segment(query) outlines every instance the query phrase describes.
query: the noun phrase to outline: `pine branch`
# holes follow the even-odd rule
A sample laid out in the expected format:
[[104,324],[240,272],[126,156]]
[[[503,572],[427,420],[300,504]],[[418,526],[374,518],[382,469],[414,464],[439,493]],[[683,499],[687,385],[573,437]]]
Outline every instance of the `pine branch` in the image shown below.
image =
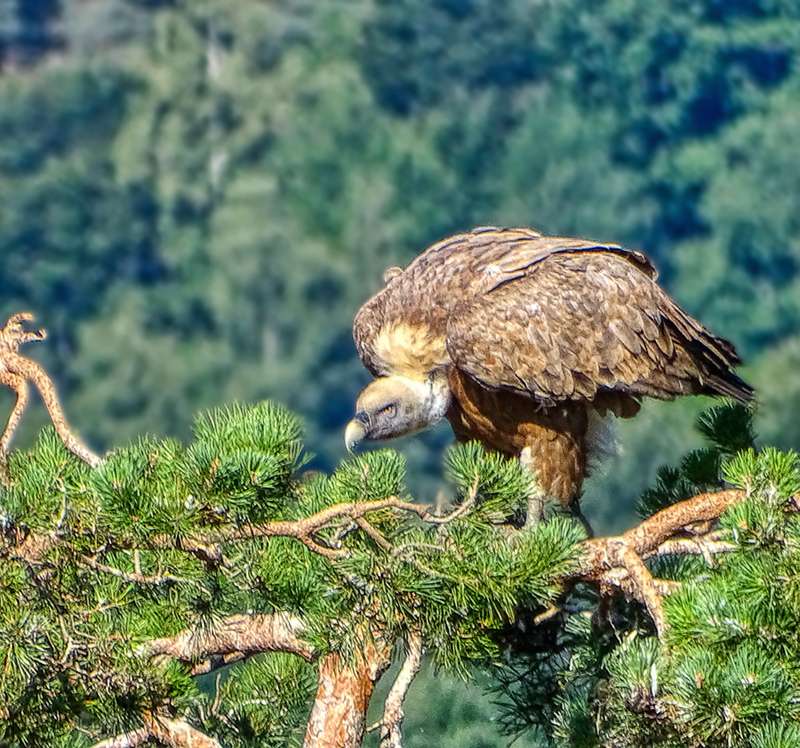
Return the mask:
[[215,739],[208,736],[181,720],[172,720],[164,717],[144,713],[144,726],[137,730],[96,743],[92,748],[135,748],[151,741],[155,741],[171,748],[222,748],[221,744]]
[[163,575],[147,576],[142,574],[140,570],[133,573],[126,572],[103,564],[87,556],[81,556],[83,563],[96,570],[116,576],[124,581],[131,582],[154,585],[158,585],[170,583],[185,583],[189,581],[184,578],[169,575]]
[[[240,540],[256,537],[293,537],[304,543],[311,550],[331,560],[350,556],[350,551],[343,548],[332,548],[322,544],[326,541],[314,538],[315,533],[329,526],[334,520],[344,517],[352,519],[358,524],[369,512],[392,508],[415,514],[423,521],[436,524],[446,524],[466,514],[474,505],[475,499],[471,496],[460,506],[448,515],[441,517],[430,513],[429,506],[403,501],[394,495],[381,500],[340,503],[324,509],[309,517],[293,521],[277,521],[229,531],[222,535],[225,541]],[[358,525],[382,547],[389,550],[392,546],[370,526]],[[190,543],[183,542],[183,549],[192,551],[196,548]],[[214,554],[218,550],[212,545],[207,545],[203,549]]]
[[[609,570],[601,579],[601,585],[606,585],[606,591],[610,591],[608,587],[616,587],[623,592],[625,596],[632,599],[637,599],[645,605],[645,600],[641,597],[640,588],[631,576],[627,568],[623,567],[619,567]],[[652,578],[652,588],[660,598],[676,593],[682,586],[681,582]]]
[[[428,506],[404,501],[394,495],[381,500],[341,503],[326,508],[306,518],[294,521],[278,521],[219,532],[208,533],[211,537],[182,538],[177,540],[167,536],[152,538],[153,547],[180,550],[193,555],[205,563],[214,566],[231,564],[224,555],[219,541],[247,540],[258,537],[294,537],[314,552],[332,561],[350,556],[350,551],[344,548],[334,548],[324,545],[325,539],[315,539],[314,534],[340,517],[352,518],[383,550],[391,551],[395,548],[364,519],[369,512],[392,508],[414,514],[424,521],[444,525],[468,513],[462,505],[444,518],[431,514]],[[65,540],[60,533],[35,534],[26,530],[5,535],[10,540],[8,549],[0,549],[0,558],[23,561],[31,565],[40,563],[45,553]],[[128,581],[155,584],[176,579],[138,577],[134,573],[123,577]],[[96,569],[120,577],[126,573],[84,558],[84,562]],[[468,499],[471,508],[475,501]]]
[[419,669],[423,652],[423,644],[422,639],[418,631],[411,631],[408,636],[408,651],[402,667],[385,701],[383,717],[381,721],[370,727],[368,732],[381,727],[381,737],[380,748],[402,748],[402,738],[401,727],[404,716],[403,704],[409,688]]
[[643,555],[643,559],[655,556],[674,555],[703,555],[708,565],[712,565],[710,560],[713,555],[732,551],[736,549],[736,544],[714,538],[718,533],[708,533],[709,537],[703,536],[695,538],[684,538],[668,540],[659,545],[655,551]]
[[682,532],[686,526],[718,518],[725,510],[746,498],[746,491],[732,489],[715,493],[704,493],[670,506],[618,537],[597,538],[584,541],[579,545],[585,553],[577,571],[572,575],[585,579],[599,578],[606,571],[615,566],[611,559],[614,554],[613,545],[622,543],[642,559],[658,553],[661,546],[669,541],[674,542],[672,536]]
[[392,553],[395,547],[364,518],[357,518],[355,521],[356,525],[370,537],[383,550]]
[[67,448],[82,460],[93,467],[98,467],[103,460],[91,452],[72,434],[66,422],[51,380],[38,364],[17,354],[19,346],[30,341],[46,339],[45,330],[31,331],[24,331],[21,324],[34,318],[28,311],[11,316],[0,332],[0,383],[10,387],[15,391],[17,398],[0,440],[0,479],[7,488],[11,484],[7,462],[10,443],[28,400],[28,390],[27,381],[31,380],[39,390],[57,433]]
[[744,500],[748,496],[744,490],[731,489],[714,493],[703,493],[668,507],[623,534],[626,543],[641,556],[655,550],[662,543],[688,525],[716,519],[730,507]]
[[[687,528],[704,530],[728,508],[747,497],[746,491],[733,489],[716,493],[705,493],[666,508],[621,536],[586,540],[578,546],[583,554],[576,571],[564,578],[566,582],[581,580],[595,583],[606,593],[616,588],[645,604],[661,635],[666,627],[661,598],[676,587],[654,579],[642,561],[650,556],[671,553],[702,553],[709,562],[713,553],[729,551],[731,546],[712,534],[707,538],[686,538]],[[349,549],[329,547],[316,533],[341,518],[350,518],[384,550],[397,551],[365,518],[370,512],[391,508],[415,514],[422,520],[439,524],[452,521],[466,513],[462,505],[444,518],[431,514],[428,507],[391,496],[383,500],[348,502],[328,507],[308,517],[293,521],[279,521],[226,531],[221,535],[225,541],[244,540],[255,537],[294,537],[313,551],[333,561],[350,555]],[[195,662],[217,656],[243,656],[254,651],[275,651],[268,644],[258,643],[264,634],[250,629],[249,643],[233,646],[206,641],[203,652],[187,650],[183,658]],[[13,553],[6,551],[3,555],[34,563],[40,560],[43,553],[62,539],[57,532],[38,537],[30,533],[12,539]],[[218,561],[223,555],[217,542],[183,539],[178,542],[166,537],[155,538],[156,546],[178,548],[206,560]],[[96,569],[132,582],[159,584],[179,579],[126,573],[84,557],[84,562]],[[294,637],[277,646],[284,651],[294,651],[307,658],[311,656],[309,648]],[[171,655],[181,658],[179,647]],[[465,503],[471,506],[474,502],[470,497]],[[275,632],[267,634],[267,640],[275,636]],[[245,620],[255,621],[242,616],[239,625]],[[210,670],[212,664],[200,665]]]
[[613,588],[619,588],[627,595],[641,601],[647,608],[661,637],[666,626],[661,598],[675,589],[675,585],[654,579],[642,560],[653,555],[663,555],[667,553],[704,553],[708,559],[709,553],[730,551],[730,545],[719,541],[716,536],[707,542],[671,537],[676,534],[685,533],[685,527],[716,520],[725,510],[748,497],[744,490],[732,489],[715,493],[704,493],[670,506],[618,537],[597,538],[584,541],[580,545],[585,555],[580,559],[578,569],[570,575],[571,579],[594,582],[599,585],[602,592],[611,592]]
[[[666,630],[667,625],[661,597],[651,574],[641,558],[623,539],[617,542],[609,542],[609,559],[614,566],[624,569],[631,583],[630,590],[634,597],[644,604],[655,624],[657,632],[660,638]],[[608,579],[608,575],[603,575],[600,580],[602,584]]]
[[[295,654],[310,662],[314,657],[314,648],[298,637],[305,627],[302,620],[286,613],[269,615],[236,615],[226,618],[209,631],[188,629],[176,635],[147,642],[139,647],[140,654],[150,657],[169,656],[182,662],[203,664],[210,658],[233,656],[237,659],[267,652],[286,652]],[[207,672],[213,668],[209,667],[201,672]],[[220,664],[227,664],[227,659]]]

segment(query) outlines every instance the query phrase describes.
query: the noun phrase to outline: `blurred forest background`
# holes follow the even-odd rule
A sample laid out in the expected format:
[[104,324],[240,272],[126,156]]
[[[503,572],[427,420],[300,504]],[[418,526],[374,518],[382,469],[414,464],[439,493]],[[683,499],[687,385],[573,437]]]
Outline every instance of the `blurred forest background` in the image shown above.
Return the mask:
[[[328,470],[343,457],[342,430],[367,379],[349,333],[356,309],[379,287],[386,266],[404,264],[433,241],[480,224],[519,226],[625,244],[648,253],[661,271],[661,281],[684,308],[736,345],[748,364],[743,374],[759,390],[761,442],[800,449],[800,4],[791,0],[39,0],[0,0],[0,316],[29,309],[49,332],[48,342],[27,349],[56,379],[70,422],[91,446],[102,451],[145,432],[186,438],[195,411],[237,400],[277,399],[304,415],[315,467]],[[588,512],[601,533],[631,526],[633,501],[659,467],[696,445],[691,423],[704,402],[650,405],[635,422],[620,424],[620,451],[589,484]],[[431,500],[450,431],[446,427],[402,443],[422,498]],[[28,445],[45,419],[42,406],[27,414],[17,446]],[[11,391],[0,393],[2,412],[13,404]]]

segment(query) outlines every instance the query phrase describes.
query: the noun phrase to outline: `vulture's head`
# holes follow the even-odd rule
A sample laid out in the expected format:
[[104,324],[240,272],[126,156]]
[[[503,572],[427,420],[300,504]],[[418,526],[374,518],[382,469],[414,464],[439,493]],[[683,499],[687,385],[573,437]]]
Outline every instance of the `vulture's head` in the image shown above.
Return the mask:
[[450,403],[450,390],[446,375],[442,372],[435,372],[421,381],[399,376],[382,377],[375,380],[362,391],[356,403],[356,414],[346,427],[345,438],[347,448],[350,452],[363,440],[385,440],[419,432],[435,424],[445,415]]

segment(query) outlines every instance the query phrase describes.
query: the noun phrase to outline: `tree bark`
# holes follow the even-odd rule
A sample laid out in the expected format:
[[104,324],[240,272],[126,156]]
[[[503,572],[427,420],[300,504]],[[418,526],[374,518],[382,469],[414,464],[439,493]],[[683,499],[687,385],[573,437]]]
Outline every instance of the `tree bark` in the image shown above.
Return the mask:
[[378,680],[389,666],[390,650],[386,646],[368,644],[357,654],[355,663],[346,663],[338,653],[329,654],[320,661],[318,688],[305,736],[303,748],[358,748],[361,744],[365,729],[367,709]]

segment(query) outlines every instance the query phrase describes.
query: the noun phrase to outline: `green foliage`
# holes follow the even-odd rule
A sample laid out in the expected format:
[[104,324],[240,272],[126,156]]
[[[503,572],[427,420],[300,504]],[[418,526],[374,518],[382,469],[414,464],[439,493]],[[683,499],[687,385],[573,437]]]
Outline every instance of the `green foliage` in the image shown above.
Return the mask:
[[729,403],[706,410],[696,419],[696,428],[711,443],[710,447],[693,450],[684,456],[677,468],[665,466],[659,469],[654,486],[645,490],[640,499],[637,510],[641,518],[646,518],[665,507],[693,496],[716,488],[719,484],[721,473],[729,483],[736,483],[728,474],[729,466],[723,467],[723,460],[748,448],[752,454],[755,440],[752,411],[739,404]]
[[573,545],[581,538],[581,531],[570,521],[555,519],[522,537],[518,543],[510,542],[507,533],[500,529],[470,526],[461,529],[455,522],[448,534],[449,543],[464,550],[456,555],[429,551],[422,544],[418,555],[424,572],[431,571],[433,579],[420,594],[430,596],[431,605],[426,606],[421,628],[434,645],[433,660],[438,665],[461,670],[469,660],[496,657],[500,654],[491,631],[507,624],[520,604],[541,608],[556,598],[560,590],[559,577],[569,570],[573,562]]
[[726,481],[746,490],[749,493],[758,492],[772,497],[777,496],[786,499],[800,490],[800,474],[797,455],[793,452],[782,453],[768,446],[763,452],[757,454],[751,449],[739,454],[723,467]]
[[284,408],[268,402],[250,408],[237,405],[200,414],[194,425],[195,442],[186,453],[186,462],[179,469],[184,477],[191,497],[203,493],[213,497],[210,508],[218,516],[224,514],[241,522],[258,523],[277,517],[284,508],[294,473],[308,460],[302,453],[302,431],[298,419]]
[[461,501],[471,499],[479,503],[479,516],[498,515],[510,515],[523,508],[530,488],[530,478],[525,475],[519,461],[506,459],[496,453],[487,453],[479,443],[471,442],[465,445],[452,446],[445,455],[445,469],[448,476],[455,486]]
[[[659,663],[653,665],[653,678],[658,679],[650,698],[650,708],[638,720],[637,730],[647,736],[651,720],[667,722],[673,743],[677,738],[707,745],[751,745],[756,733],[781,732],[782,727],[798,719],[797,699],[800,686],[797,669],[798,641],[793,629],[798,600],[793,576],[798,562],[797,549],[787,539],[795,533],[796,518],[770,500],[768,493],[761,493],[725,514],[722,525],[740,549],[723,557],[700,584],[688,585],[667,600],[667,612],[671,625],[666,641],[660,646],[652,640],[637,644],[658,651]],[[624,685],[631,682],[630,672],[611,673]]]
[[5,520],[14,523],[23,521],[33,529],[39,529],[69,522],[66,500],[67,495],[76,496],[79,507],[86,507],[86,499],[88,470],[85,465],[74,460],[51,426],[41,432],[35,446],[30,455],[15,452],[10,455],[10,469],[20,479],[4,493],[3,512]]
[[[417,630],[434,652],[434,663],[467,675],[472,665],[501,657],[502,644],[497,632],[510,626],[519,607],[541,611],[561,593],[561,578],[574,564],[574,544],[583,536],[577,523],[560,517],[523,533],[503,522],[522,502],[529,487],[517,462],[504,461],[472,444],[452,450],[447,463],[459,498],[449,514],[436,522],[422,522],[416,513],[388,506],[405,499],[403,457],[386,449],[349,460],[330,476],[297,476],[304,459],[298,420],[282,407],[265,402],[252,407],[237,405],[199,415],[195,422],[195,441],[186,448],[177,441],[145,438],[108,454],[102,466],[91,470],[65,449],[52,430],[46,430],[30,452],[11,455],[12,486],[0,494],[5,539],[0,547],[0,657],[5,664],[0,687],[4,745],[23,745],[45,740],[66,742],[78,732],[96,737],[136,730],[143,714],[166,706],[181,713],[189,707],[193,723],[237,745],[285,744],[308,714],[314,666],[294,662],[291,655],[265,655],[201,688],[191,676],[192,660],[147,658],[148,641],[190,630],[200,639],[232,615],[286,613],[302,617],[302,636],[318,657],[332,651],[352,660],[364,643],[366,612],[388,642]],[[327,513],[312,540],[274,532],[285,521],[311,522],[318,512]],[[358,525],[350,511],[384,501]]]
[[[173,440],[142,439],[109,455],[101,468],[90,470],[65,449],[52,430],[44,431],[31,453],[12,453],[11,468],[16,482],[2,494],[3,523],[9,538],[36,533],[45,545],[30,561],[2,561],[3,591],[0,596],[5,674],[0,690],[6,744],[18,745],[47,740],[66,740],[75,728],[120,733],[135,728],[141,713],[168,702],[179,708],[196,698],[196,688],[184,665],[149,663],[135,648],[142,642],[193,627],[208,627],[236,611],[321,610],[308,602],[323,597],[329,585],[320,579],[319,563],[299,542],[290,548],[281,538],[272,546],[256,539],[244,549],[236,547],[230,568],[209,566],[180,547],[204,532],[295,512],[299,494],[294,474],[303,461],[298,420],[281,407],[264,403],[252,408],[236,406],[197,418],[197,439],[188,450]],[[267,727],[239,700],[235,700],[236,723],[253,722],[252,730],[264,732],[272,724],[287,729],[309,675],[299,672],[286,681],[297,688],[275,704],[276,711]],[[258,672],[268,685],[278,676],[268,663],[242,675],[250,689]],[[200,471],[198,454],[213,453],[216,471]]]
[[731,455],[753,447],[756,438],[753,423],[753,412],[741,405],[730,403],[722,406],[715,407],[703,412],[697,419],[697,427],[701,434],[712,443],[713,447],[722,455]]
[[593,745],[595,740],[594,730],[586,725],[592,718],[589,708],[589,700],[595,681],[590,674],[602,664],[602,650],[593,634],[589,610],[596,600],[580,587],[568,600],[569,609],[574,613],[563,620],[553,619],[533,628],[521,627],[525,637],[511,638],[512,646],[507,648],[503,660],[492,672],[503,727],[507,733],[516,736],[535,735],[537,745],[547,745],[550,740],[561,740],[562,744]]
[[227,745],[245,748],[293,745],[304,726],[316,685],[314,667],[289,655],[275,654],[260,656],[250,659],[241,667],[233,669],[224,679],[217,674],[212,692],[203,694],[193,705],[196,717],[207,724]]
[[647,563],[655,576],[680,580],[681,588],[663,600],[669,627],[659,640],[638,606],[618,600],[594,612],[590,621],[591,602],[579,597],[567,600],[546,646],[513,656],[510,669],[500,671],[499,692],[505,705],[504,721],[510,732],[534,728],[546,743],[558,746],[596,746],[612,744],[621,748],[699,746],[726,748],[790,744],[800,713],[800,644],[796,624],[800,609],[797,577],[800,566],[800,529],[793,497],[800,489],[800,474],[797,455],[768,448],[756,453],[751,446],[735,454],[733,448],[753,442],[750,413],[730,405],[704,413],[697,423],[713,445],[699,454],[691,452],[678,468],[661,471],[657,486],[643,497],[653,506],[679,499],[700,487],[713,490],[722,480],[746,491],[747,498],[723,513],[714,537],[726,546],[702,558],[652,559]]
[[391,450],[380,450],[350,459],[343,463],[327,482],[314,485],[316,495],[320,497],[320,504],[329,505],[349,500],[354,496],[360,501],[374,501],[404,494],[405,460],[401,455]]

